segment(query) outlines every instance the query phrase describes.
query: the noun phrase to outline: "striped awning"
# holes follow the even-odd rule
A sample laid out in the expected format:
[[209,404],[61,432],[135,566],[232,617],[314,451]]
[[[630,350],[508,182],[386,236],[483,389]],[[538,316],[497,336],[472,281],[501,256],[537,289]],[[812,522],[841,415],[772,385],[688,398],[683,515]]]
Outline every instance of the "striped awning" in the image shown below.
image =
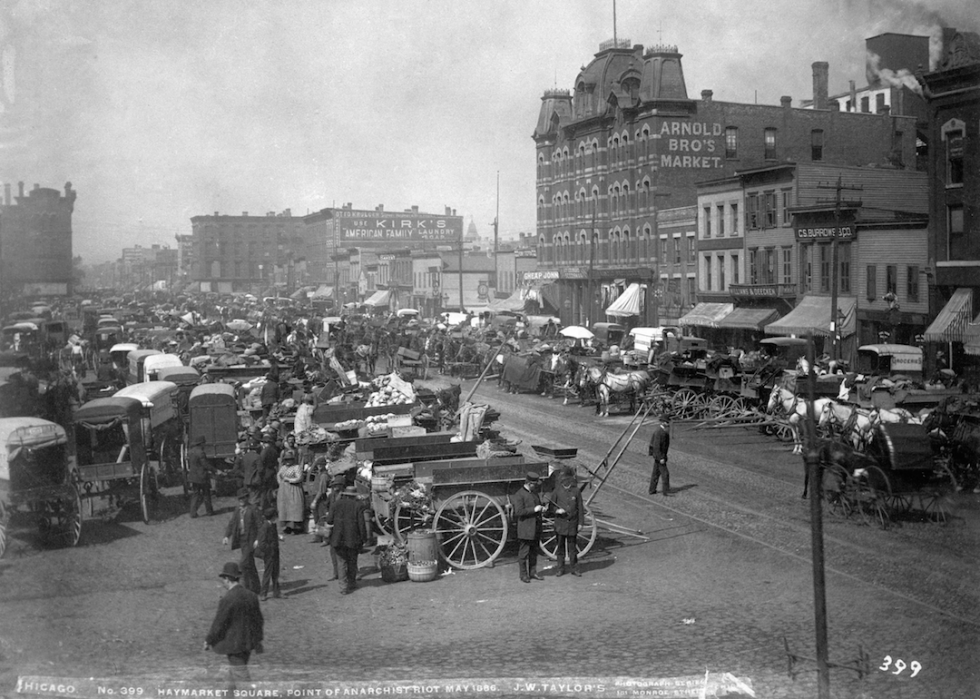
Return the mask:
[[364,305],[375,307],[388,306],[390,299],[390,290],[378,290],[370,297],[364,301]]
[[775,309],[763,308],[736,308],[729,314],[716,323],[718,328],[726,328],[760,330],[767,324],[778,318],[778,313]]
[[964,343],[964,350],[966,354],[975,355],[980,355],[980,314],[968,326],[965,334]]
[[633,283],[604,311],[607,316],[621,317],[638,316],[640,312],[640,285],[637,283]]
[[[765,326],[765,332],[770,335],[791,336],[802,336],[812,332],[815,336],[830,336],[831,308],[831,298],[827,296],[805,296],[795,308],[785,316]],[[852,297],[838,297],[838,316],[843,315],[840,336],[847,337],[855,333],[856,325],[856,299]]]
[[678,320],[678,325],[684,326],[719,327],[718,322],[734,310],[734,304],[730,303],[720,303],[700,302],[693,309]]
[[973,317],[972,300],[972,288],[957,288],[947,303],[926,330],[924,339],[929,342],[965,342],[966,331]]

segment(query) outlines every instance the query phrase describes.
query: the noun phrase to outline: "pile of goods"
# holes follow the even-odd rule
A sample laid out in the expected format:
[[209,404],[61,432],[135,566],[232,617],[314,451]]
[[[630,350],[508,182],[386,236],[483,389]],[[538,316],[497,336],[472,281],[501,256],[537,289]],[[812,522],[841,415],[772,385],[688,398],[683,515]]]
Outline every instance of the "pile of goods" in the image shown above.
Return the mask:
[[365,426],[366,424],[365,420],[355,419],[351,419],[342,422],[334,423],[334,429],[339,432],[358,430]]
[[321,444],[339,439],[339,435],[334,432],[330,432],[323,427],[317,426],[296,435],[296,440],[298,445],[308,445]]
[[367,431],[369,436],[373,436],[381,434],[387,434],[388,430],[388,419],[396,416],[393,412],[385,415],[381,415],[369,416],[365,419]]
[[370,383],[375,390],[369,397],[365,407],[374,407],[404,404],[414,404],[416,397],[413,385],[403,380],[394,373],[379,377]]

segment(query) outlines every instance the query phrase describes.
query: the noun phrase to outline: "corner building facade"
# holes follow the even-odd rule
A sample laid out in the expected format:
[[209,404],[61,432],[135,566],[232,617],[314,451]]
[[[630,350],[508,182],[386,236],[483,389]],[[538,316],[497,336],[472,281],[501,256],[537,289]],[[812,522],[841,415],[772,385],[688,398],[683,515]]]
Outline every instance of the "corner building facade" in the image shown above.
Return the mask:
[[[786,162],[820,162],[845,165],[885,164],[898,169],[915,169],[915,121],[914,117],[842,112],[828,100],[828,64],[813,63],[813,109],[792,108],[792,98],[783,96],[780,106],[716,102],[706,89],[699,100],[689,98],[677,46],[645,47],[623,40],[605,42],[578,76],[573,90],[548,90],[544,95],[533,135],[537,157],[537,238],[539,270],[557,270],[561,317],[564,324],[604,321],[601,285],[640,283],[644,293],[636,325],[659,324],[687,311],[697,302],[695,285],[687,280],[696,276],[697,252],[681,243],[682,255],[663,256],[676,237],[678,223],[671,214],[671,230],[663,230],[667,211],[688,210],[696,217],[697,183],[736,175],[738,171]],[[699,224],[694,217],[683,230],[693,234]],[[736,211],[734,225],[741,225]]]

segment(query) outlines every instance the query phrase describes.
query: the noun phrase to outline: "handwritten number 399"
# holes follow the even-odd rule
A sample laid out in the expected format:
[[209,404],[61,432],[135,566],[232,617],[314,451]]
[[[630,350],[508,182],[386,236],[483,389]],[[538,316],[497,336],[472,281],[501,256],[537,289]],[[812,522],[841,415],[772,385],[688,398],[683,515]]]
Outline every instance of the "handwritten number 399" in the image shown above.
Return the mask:
[[[902,659],[894,659],[894,669],[890,674],[899,675],[907,668],[912,670],[910,677],[915,677],[922,668],[920,663],[916,661],[912,661],[908,666]],[[888,671],[892,666],[893,661],[891,656],[886,655],[884,658],[883,665],[877,668],[882,671]]]

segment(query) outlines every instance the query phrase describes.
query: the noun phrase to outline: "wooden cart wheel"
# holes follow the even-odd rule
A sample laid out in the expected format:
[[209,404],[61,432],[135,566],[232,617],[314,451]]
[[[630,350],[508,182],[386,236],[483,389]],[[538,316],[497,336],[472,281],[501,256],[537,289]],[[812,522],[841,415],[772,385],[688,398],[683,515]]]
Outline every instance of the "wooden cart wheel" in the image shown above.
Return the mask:
[[2,500],[0,500],[0,558],[2,558],[5,552],[7,545],[8,514],[5,506]]
[[[585,510],[584,523],[579,529],[576,541],[579,559],[587,554],[591,549],[597,537],[597,525],[594,517],[590,509],[586,506]],[[553,560],[557,560],[557,536],[554,529],[554,518],[550,516],[543,517],[542,532],[539,547],[544,555]]]
[[152,516],[152,512],[155,506],[157,497],[157,490],[156,472],[151,468],[149,463],[144,463],[140,475],[140,503],[142,519],[144,523],[149,524]]
[[50,537],[52,541],[64,546],[73,547],[77,545],[81,537],[82,525],[82,512],[81,495],[75,483],[70,483],[65,493],[59,500],[48,503],[52,510],[51,516],[53,520]]
[[870,465],[865,468],[866,474],[858,478],[858,487],[860,512],[865,523],[869,525],[876,524],[882,528],[887,528],[890,523],[889,505],[892,499],[892,493],[890,483],[884,471],[876,466]]
[[744,413],[744,405],[739,398],[730,395],[720,394],[712,397],[708,402],[707,411],[709,417],[734,417]]
[[780,421],[772,426],[772,432],[780,442],[790,442],[795,441],[795,434],[792,428],[787,422]]
[[854,506],[853,495],[853,485],[849,474],[846,469],[837,464],[826,464],[823,469],[822,488],[824,507],[832,514],[848,517],[853,511]]
[[398,542],[403,542],[407,541],[407,535],[412,531],[420,529],[427,531],[431,529],[431,524],[427,525],[412,507],[408,506],[401,502],[397,503],[392,517],[387,522],[392,534]]
[[689,419],[696,418],[703,407],[703,402],[702,395],[690,388],[686,387],[678,390],[674,395],[672,401],[674,414],[681,419]]
[[433,529],[441,545],[440,554],[449,565],[462,569],[474,569],[490,565],[501,554],[507,541],[508,523],[504,508],[493,498],[479,491],[465,491],[452,496],[439,507],[435,516]]

